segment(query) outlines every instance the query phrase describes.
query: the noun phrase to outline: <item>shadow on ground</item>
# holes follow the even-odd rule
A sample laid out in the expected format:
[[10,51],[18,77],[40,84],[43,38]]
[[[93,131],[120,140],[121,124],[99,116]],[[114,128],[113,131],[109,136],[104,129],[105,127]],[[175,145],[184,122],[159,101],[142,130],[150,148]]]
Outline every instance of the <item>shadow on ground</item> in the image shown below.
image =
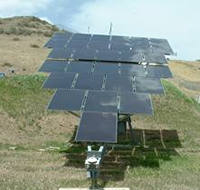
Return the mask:
[[[170,161],[172,156],[179,156],[175,149],[176,148],[180,148],[181,144],[179,140],[178,135],[176,130],[154,130],[138,129],[134,129],[134,133],[132,137],[127,130],[126,136],[118,136],[118,144],[119,146],[109,147],[107,152],[102,163],[101,170],[100,178],[101,186],[104,187],[108,181],[116,181],[123,180],[126,172],[128,168],[141,167],[159,168],[159,161],[162,160],[166,161]],[[68,167],[84,168],[85,167],[84,163],[86,158],[86,152],[87,144],[81,144],[73,142],[74,138],[73,136],[71,142],[71,147],[65,151],[64,151],[66,158],[65,166]],[[136,145],[133,141],[138,143]]]

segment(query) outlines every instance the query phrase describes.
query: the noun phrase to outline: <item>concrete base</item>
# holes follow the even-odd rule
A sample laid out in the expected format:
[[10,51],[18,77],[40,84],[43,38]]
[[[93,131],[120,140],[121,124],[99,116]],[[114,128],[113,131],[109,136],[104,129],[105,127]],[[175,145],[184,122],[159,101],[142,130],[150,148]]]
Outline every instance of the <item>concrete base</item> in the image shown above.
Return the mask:
[[[95,189],[98,190],[131,190],[128,188],[101,188],[99,189]],[[89,188],[61,188],[58,190],[92,190]],[[94,190],[94,189],[93,188],[93,190]]]

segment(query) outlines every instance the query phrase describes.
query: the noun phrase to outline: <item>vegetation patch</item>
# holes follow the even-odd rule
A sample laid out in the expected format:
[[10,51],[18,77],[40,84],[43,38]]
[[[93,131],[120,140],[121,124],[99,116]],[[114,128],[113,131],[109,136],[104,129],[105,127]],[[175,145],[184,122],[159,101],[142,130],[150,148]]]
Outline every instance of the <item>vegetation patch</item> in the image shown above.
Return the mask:
[[42,75],[34,75],[26,76],[28,75],[22,76],[18,75],[18,76],[11,77],[7,77],[1,80],[0,81],[0,109],[3,110],[9,114],[9,116],[15,119],[21,123],[21,121],[25,127],[28,124],[33,124],[35,120],[39,118],[45,113],[46,107],[51,95],[52,95],[52,91],[45,90],[41,88],[44,81],[46,77]]

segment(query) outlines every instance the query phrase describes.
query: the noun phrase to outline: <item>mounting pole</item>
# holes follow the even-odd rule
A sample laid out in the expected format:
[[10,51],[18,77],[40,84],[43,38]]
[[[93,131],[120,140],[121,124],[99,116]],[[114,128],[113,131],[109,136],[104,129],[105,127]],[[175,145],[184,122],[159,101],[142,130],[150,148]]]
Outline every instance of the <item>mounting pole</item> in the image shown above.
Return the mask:
[[100,172],[100,165],[102,161],[105,151],[105,147],[103,146],[100,147],[98,151],[94,150],[93,151],[91,146],[88,146],[87,149],[87,157],[85,161],[85,165],[87,170],[87,177],[90,178],[92,183],[90,188],[93,189],[99,188],[98,187],[97,180],[99,176]]
[[109,36],[112,36],[112,28],[113,26],[111,21],[110,25],[109,34]]

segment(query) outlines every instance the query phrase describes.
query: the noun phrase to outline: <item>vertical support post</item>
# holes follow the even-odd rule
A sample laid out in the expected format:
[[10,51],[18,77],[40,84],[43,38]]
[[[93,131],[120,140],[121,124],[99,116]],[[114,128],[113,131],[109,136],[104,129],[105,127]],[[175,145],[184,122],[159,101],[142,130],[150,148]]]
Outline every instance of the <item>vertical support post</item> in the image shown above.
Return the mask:
[[93,151],[91,146],[88,146],[87,151],[87,157],[85,161],[85,165],[87,170],[87,177],[91,179],[91,189],[95,189],[98,188],[97,180],[99,176],[100,170],[100,165],[102,161],[105,151],[105,147],[103,146],[100,147],[98,151],[94,150]]

